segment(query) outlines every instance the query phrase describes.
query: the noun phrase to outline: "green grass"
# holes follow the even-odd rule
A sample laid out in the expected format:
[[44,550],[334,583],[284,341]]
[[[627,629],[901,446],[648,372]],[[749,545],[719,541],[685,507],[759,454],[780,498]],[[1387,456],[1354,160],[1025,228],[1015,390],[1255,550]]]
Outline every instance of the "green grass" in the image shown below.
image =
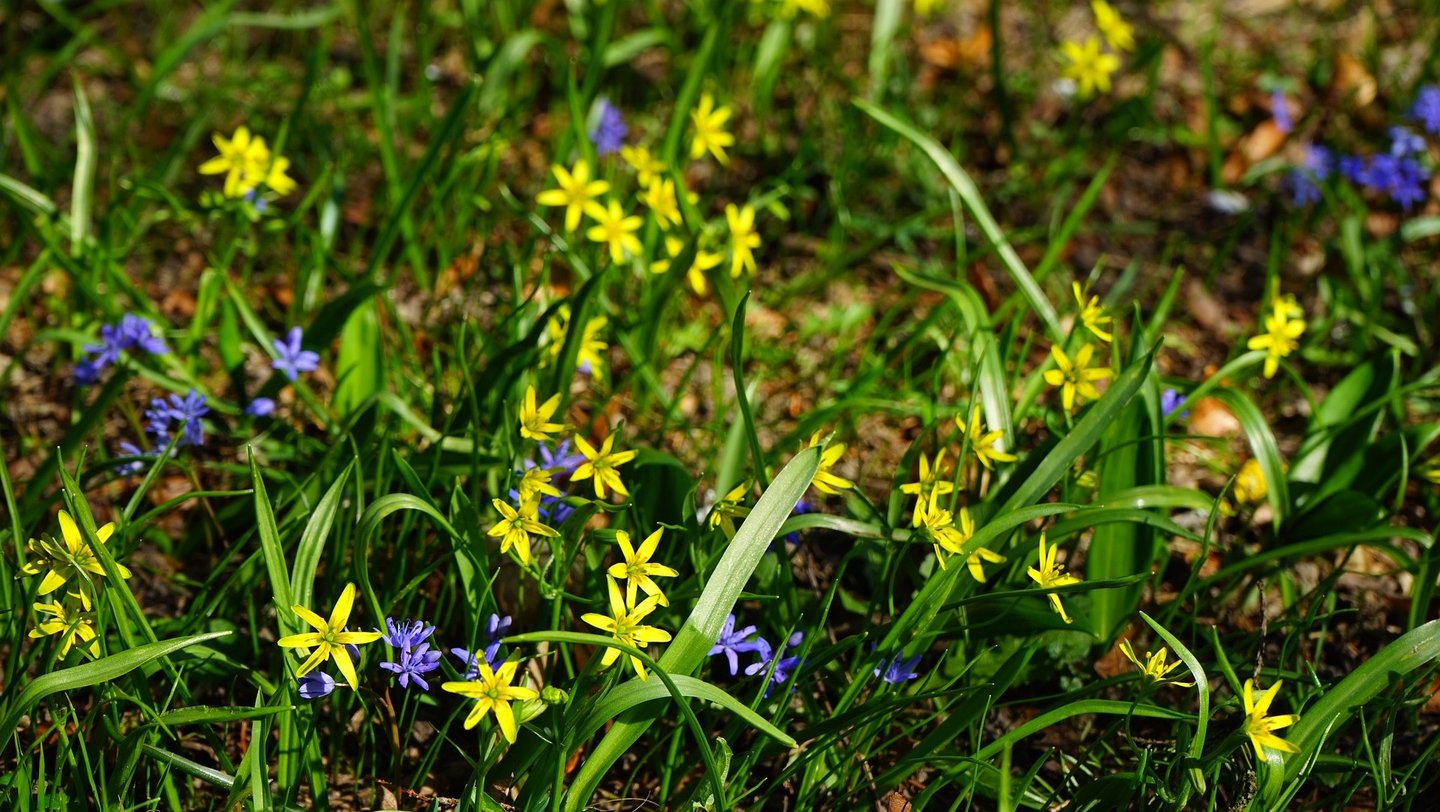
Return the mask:
[[[1346,154],[1384,153],[1422,85],[1440,83],[1440,65],[1401,56],[1440,35],[1437,10],[1405,10],[1394,26],[1356,26],[1351,11],[1276,10],[1257,20],[1192,15],[1185,4],[1120,5],[1137,34],[1108,94],[1072,99],[1061,90],[1060,42],[1098,34],[1088,4],[943,3],[927,18],[907,2],[833,3],[828,16],[782,14],[785,2],[454,2],[431,4],[42,4],[0,11],[6,117],[0,131],[0,393],[0,486],[0,797],[14,810],[374,808],[389,796],[411,809],[865,809],[903,798],[917,809],[1424,809],[1437,791],[1435,697],[1440,374],[1435,345],[1440,206],[1427,198],[1406,209],[1333,173],[1312,205],[1292,202],[1287,176],[1309,142]],[[569,513],[524,561],[490,532],[537,443],[518,432],[530,386],[559,400],[560,436],[636,453],[618,468],[628,497],[557,477]],[[443,656],[427,691],[397,685],[385,641],[363,645],[357,681],[316,700],[301,695],[301,654],[276,640],[310,630],[295,604],[325,616],[353,582],[352,632],[423,618]],[[638,621],[674,636],[652,647],[615,639],[581,617],[610,612],[605,579],[625,531],[637,544],[658,528],[664,604]],[[468,677],[452,649],[485,650],[491,614],[514,619],[499,651],[538,699],[514,701],[519,736],[508,743],[493,714],[467,730],[472,701],[440,687]],[[642,223],[623,262],[535,197],[582,159]],[[198,167],[242,124],[287,158],[296,191],[237,200]],[[630,146],[647,146],[682,193],[668,230],[644,207],[635,171],[591,142],[602,96],[624,111]],[[131,313],[151,321],[169,353],[127,349],[87,387],[74,379],[102,332]],[[1284,685],[1269,714],[1301,717],[1278,733],[1299,752],[1252,748],[1241,698],[1247,682]],[[1250,340],[1285,296],[1296,297],[1306,329],[1272,375]],[[692,112],[706,93],[730,109],[728,162],[691,157]],[[147,436],[153,399],[205,395],[204,445],[182,443],[184,420]],[[1247,161],[1237,157],[1269,120],[1274,78],[1290,89],[1295,127],[1280,149]],[[931,483],[960,536],[918,522],[908,484],[944,450],[947,464]],[[1052,379],[1088,345],[1110,374],[1069,410]],[[741,653],[739,675],[709,653],[730,614],[783,653]],[[757,273],[731,275],[730,205],[755,211]],[[320,361],[293,382],[272,368],[276,341],[297,325]],[[1159,684],[1119,655],[1122,639],[1181,663]],[[1072,281],[1100,297],[1114,341],[1100,341],[1081,317]],[[1016,459],[979,463],[988,440],[956,427],[975,411]],[[742,482],[732,539],[705,512]],[[1075,581],[1034,576],[1042,535]],[[915,680],[880,680],[889,663],[919,655]],[[982,548],[1004,556],[974,577],[965,561]],[[1231,214],[1205,201],[1220,189],[1245,199]],[[1372,101],[1343,63],[1352,58],[1376,83]],[[59,510],[78,524],[78,547],[65,547]],[[77,619],[96,634],[65,650]],[[827,494],[825,470],[855,483]],[[52,567],[68,582],[39,594]]]

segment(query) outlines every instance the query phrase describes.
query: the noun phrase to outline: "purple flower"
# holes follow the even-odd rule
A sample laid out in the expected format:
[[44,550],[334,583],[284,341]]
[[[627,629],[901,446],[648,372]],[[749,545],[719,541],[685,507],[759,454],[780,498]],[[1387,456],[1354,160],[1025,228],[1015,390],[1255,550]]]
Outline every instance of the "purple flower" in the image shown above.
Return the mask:
[[589,134],[599,156],[609,155],[619,151],[628,132],[628,128],[619,109],[610,103],[608,99],[602,97],[596,102],[599,112],[596,126]]
[[[200,418],[209,412],[205,397],[192,388],[183,399],[177,395],[171,394],[168,410],[170,418],[183,423],[183,433],[181,441],[182,445],[201,446],[204,442],[204,428]],[[157,399],[156,403],[162,402]]]
[[1365,159],[1357,155],[1346,155],[1340,157],[1337,162],[1338,171],[1346,180],[1357,185],[1369,185]]
[[100,327],[100,344],[85,345],[84,350],[97,356],[91,360],[97,370],[101,369],[118,358],[120,352],[125,346],[125,338],[121,330],[115,325],[105,324]]
[[1389,130],[1391,141],[1390,154],[1400,158],[1414,157],[1424,154],[1427,150],[1426,143],[1422,137],[1401,126],[1391,126]]
[[[144,462],[139,459],[117,465],[115,470],[119,476],[128,476],[136,474],[143,470],[145,466]],[[138,457],[155,456],[155,454],[146,452],[132,443],[122,441],[119,445],[120,456],[129,457]]]
[[733,613],[727,616],[717,641],[709,651],[707,656],[725,655],[729,666],[731,676],[737,675],[739,669],[738,654],[758,651],[763,644],[767,651],[767,660],[769,646],[760,640],[748,640],[756,631],[756,627],[752,625],[737,631],[735,630],[736,618]]
[[1415,203],[1424,199],[1425,193],[1423,183],[1427,176],[1423,168],[1414,159],[1398,157],[1392,154],[1378,154],[1371,157],[1365,173],[1368,186],[1389,196],[1407,210]]
[[450,649],[451,654],[463,662],[465,679],[473,680],[478,678],[479,655],[483,655],[484,661],[492,670],[501,659],[500,654],[501,639],[509,634],[512,624],[512,618],[508,616],[501,617],[492,613],[487,620],[485,632],[486,644],[482,650],[473,653],[466,649],[457,647]]
[[1410,117],[1421,124],[1422,128],[1427,132],[1433,135],[1440,135],[1440,86],[1428,85],[1420,88],[1415,101],[1410,111]]
[[1176,390],[1167,387],[1162,393],[1160,402],[1160,406],[1162,417],[1169,417],[1180,405],[1185,400],[1185,396]]
[[1333,162],[1333,157],[1328,149],[1319,145],[1308,145],[1305,150],[1305,159],[1302,164],[1291,169],[1286,179],[1294,205],[1306,205],[1317,202],[1322,198],[1317,182],[1325,179],[1330,175]]
[[803,663],[799,656],[783,657],[786,650],[794,650],[803,641],[804,633],[796,630],[784,645],[770,657],[767,644],[762,650],[765,655],[760,662],[748,666],[744,671],[748,676],[768,670],[773,662],[773,670],[765,688],[765,696],[769,696],[774,686],[787,682],[792,675]]
[[1283,91],[1275,88],[1271,93],[1271,110],[1276,126],[1282,134],[1289,134],[1293,129],[1293,123],[1289,114],[1288,101]]
[[874,676],[881,677],[886,684],[896,684],[906,681],[915,679],[919,676],[915,669],[921,659],[921,655],[917,654],[910,658],[902,661],[903,653],[899,651],[884,669],[882,674],[882,667],[876,667],[873,672]]
[[87,386],[92,385],[98,382],[102,366],[91,360],[87,359],[78,362],[74,370],[74,379],[76,384],[80,386]]
[[272,343],[279,357],[272,362],[272,368],[281,371],[293,382],[298,379],[298,373],[313,371],[318,367],[319,357],[316,352],[302,349],[301,345],[303,334],[299,326],[290,328],[285,339],[275,339]]
[[523,463],[526,470],[539,466],[550,470],[555,481],[559,482],[569,477],[586,459],[582,454],[572,451],[570,440],[566,439],[552,449],[548,443],[540,442],[537,451],[540,460],[527,459]]
[[417,620],[412,622],[408,618],[397,623],[393,618],[386,617],[387,630],[382,637],[391,647],[398,649],[408,649],[422,643],[434,633],[435,625],[426,625],[423,621]]
[[253,400],[245,407],[245,414],[255,417],[267,417],[273,413],[276,407],[276,403],[273,399],[266,397],[258,397]]
[[397,675],[397,681],[401,687],[409,688],[411,680],[424,691],[428,691],[429,685],[422,675],[438,669],[441,656],[441,651],[431,651],[429,642],[423,642],[414,648],[406,647],[400,650],[400,660],[396,662],[382,662],[378,666]]
[[122,318],[118,331],[122,349],[140,349],[152,355],[159,355],[168,354],[169,348],[162,338],[153,334],[151,322],[142,317],[127,313]]
[[298,678],[298,692],[303,699],[310,700],[320,699],[332,693],[336,685],[335,680],[328,674],[322,671],[314,671]]
[[151,403],[151,407],[142,414],[148,422],[146,429],[158,445],[168,445],[170,434],[170,423],[172,419],[172,413],[169,405],[164,398],[154,398]]

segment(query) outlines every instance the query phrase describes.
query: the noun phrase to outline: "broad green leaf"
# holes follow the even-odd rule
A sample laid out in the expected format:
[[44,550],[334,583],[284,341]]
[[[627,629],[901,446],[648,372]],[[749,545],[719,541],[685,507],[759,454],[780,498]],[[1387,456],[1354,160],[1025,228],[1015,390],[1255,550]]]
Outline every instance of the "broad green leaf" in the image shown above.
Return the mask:
[[290,586],[290,575],[273,510],[253,449],[248,449],[254,496],[253,502],[256,516],[256,527],[269,580],[281,635],[297,633],[300,629],[300,623],[292,609],[295,604]]
[[335,480],[314,508],[301,535],[291,573],[291,591],[293,600],[301,606],[311,607],[314,580],[319,561],[327,539],[333,526],[336,514],[343,495],[343,490],[356,463],[353,459]]
[[[1191,740],[1188,752],[1191,758],[1197,761],[1203,756],[1210,716],[1209,707],[1209,688],[1208,679],[1199,661],[1189,649],[1176,637],[1142,610],[1139,615],[1170,647],[1178,658],[1189,669],[1198,697],[1198,710],[1196,730]],[[1204,793],[1206,786],[1203,771],[1197,766],[1190,769],[1191,782],[1196,792]]]
[[336,363],[336,383],[333,401],[337,412],[343,421],[365,406],[385,388],[385,363],[376,304],[368,303],[352,312],[343,327]]
[[1250,445],[1252,453],[1259,464],[1266,484],[1268,501],[1272,509],[1274,525],[1278,530],[1289,517],[1290,500],[1285,467],[1274,435],[1266,419],[1251,399],[1236,390],[1228,388],[1217,388],[1212,395],[1224,404],[1238,419]]

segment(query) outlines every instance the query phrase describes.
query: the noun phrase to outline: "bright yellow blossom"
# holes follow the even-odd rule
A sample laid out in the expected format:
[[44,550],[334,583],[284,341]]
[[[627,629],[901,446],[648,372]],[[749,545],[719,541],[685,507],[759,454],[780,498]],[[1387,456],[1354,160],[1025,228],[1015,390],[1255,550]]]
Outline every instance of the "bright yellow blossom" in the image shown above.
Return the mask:
[[[610,616],[594,613],[587,613],[581,616],[584,622],[610,633],[615,640],[638,649],[643,649],[653,643],[662,643],[671,641],[670,633],[656,627],[642,625],[642,621],[659,605],[658,597],[649,597],[637,605],[627,604],[616,580],[607,575],[607,586],[610,608]],[[622,653],[615,648],[607,648],[602,658],[602,668],[609,668]],[[640,679],[645,680],[647,676],[643,661],[632,655],[630,661]]]
[[[841,442],[827,445],[821,455],[820,463],[812,480],[812,486],[822,494],[837,495],[840,491],[853,488],[854,482],[834,474],[831,470],[843,455],[847,446]],[[810,438],[807,448],[821,445],[822,431],[816,431]]]
[[647,597],[657,598],[659,606],[668,606],[668,600],[659,586],[651,577],[675,577],[679,574],[674,568],[651,561],[663,533],[663,528],[658,528],[643,541],[638,550],[632,547],[628,532],[616,531],[617,542],[621,548],[625,561],[611,566],[606,572],[613,578],[626,581],[626,600],[628,605],[635,605],[638,590],[644,591]]
[[270,159],[270,152],[262,137],[252,135],[246,126],[239,126],[229,139],[217,133],[212,136],[212,141],[220,154],[204,162],[197,170],[203,174],[225,174],[223,192],[226,197],[235,198],[242,197],[249,188],[254,187],[253,178],[266,176]]
[[498,522],[487,531],[487,535],[501,538],[501,553],[505,554],[514,548],[521,565],[529,565],[531,558],[531,549],[530,538],[531,534],[544,537],[559,537],[559,532],[540,520],[538,516],[538,495],[521,502],[518,509],[498,498],[492,500],[492,505],[502,516],[502,520]]
[[[937,562],[943,570],[946,566],[946,554],[960,554],[964,544],[974,535],[975,526],[967,508],[962,506],[959,513],[959,527],[955,527],[955,518],[950,511],[938,506],[938,492],[932,491],[928,499],[917,504],[912,521],[913,526],[925,529],[934,543]],[[982,562],[999,563],[1006,561],[1005,556],[982,547],[967,555],[966,564],[973,578],[983,584],[985,577]]]
[[1264,692],[1257,701],[1253,697],[1253,680],[1248,680],[1244,683],[1242,696],[1246,718],[1243,729],[1250,740],[1260,761],[1265,761],[1265,747],[1287,753],[1299,753],[1300,747],[1275,735],[1274,731],[1290,726],[1299,720],[1300,716],[1292,714],[1268,717],[1266,715],[1282,683],[1277,682]]
[[635,458],[636,452],[632,450],[612,453],[612,446],[615,438],[613,434],[606,437],[598,451],[583,438],[577,435],[574,439],[578,449],[587,460],[577,467],[571,477],[572,482],[593,478],[593,486],[598,499],[606,499],[607,488],[625,497],[630,495],[623,483],[617,470],[619,466]]
[[[704,272],[719,266],[725,258],[720,253],[706,250],[702,247],[697,249],[694,259],[687,271],[687,281],[697,295],[704,295],[709,288]],[[663,274],[669,271],[673,259],[679,256],[685,246],[685,241],[680,238],[666,235],[664,242],[667,256],[652,263],[651,272],[657,274]]]
[[[1039,554],[1038,567],[1028,568],[1028,574],[1043,590],[1080,583],[1082,579],[1077,576],[1064,573],[1064,567],[1056,562],[1057,547],[1047,547],[1044,533],[1042,533],[1039,542]],[[1052,592],[1047,596],[1053,608],[1067,625],[1073,620],[1066,612],[1058,594]]]
[[519,499],[522,504],[534,496],[544,495],[559,498],[562,494],[551,482],[552,474],[550,469],[536,465],[524,471],[516,487]]
[[1105,315],[1098,296],[1089,296],[1087,302],[1087,291],[1083,290],[1081,284],[1077,281],[1072,283],[1072,290],[1080,311],[1080,319],[1085,328],[1102,341],[1107,342],[1112,341],[1113,335],[1104,329],[1104,325],[1111,322],[1111,317]]
[[650,209],[661,229],[668,230],[672,225],[677,226],[682,225],[682,217],[679,209],[673,180],[655,178],[647,186],[641,198],[645,206]]
[[996,447],[1004,435],[1004,429],[996,429],[987,432],[981,420],[981,410],[978,404],[973,406],[968,428],[962,415],[955,416],[955,422],[962,434],[968,435],[970,449],[987,469],[993,468],[992,462],[1011,462],[1017,459],[1015,455],[1001,450]]
[[1051,385],[1062,388],[1062,405],[1067,413],[1073,410],[1077,402],[1077,396],[1090,400],[1098,399],[1100,394],[1093,384],[1094,381],[1110,378],[1115,373],[1108,367],[1089,367],[1094,353],[1094,346],[1087,343],[1080,348],[1072,361],[1058,345],[1051,345],[1051,354],[1058,368],[1044,372],[1044,380]]
[[750,508],[743,505],[744,499],[751,489],[752,483],[747,479],[728,492],[712,506],[707,518],[708,527],[712,529],[719,527],[728,539],[733,539],[736,533],[735,519],[749,516]]
[[1267,497],[1268,489],[1263,471],[1257,459],[1251,458],[1244,463],[1236,475],[1233,494],[1236,502],[1242,505],[1251,505],[1260,503]]
[[[73,578],[89,580],[91,574],[105,576],[105,570],[73,519],[66,511],[60,510],[58,516],[62,540],[43,539],[38,541],[32,539],[27,546],[36,556],[19,571],[25,575],[38,575],[41,571],[48,570],[36,593],[42,596],[52,593]],[[96,530],[96,543],[105,545],[117,526],[111,521]],[[131,574],[127,568],[117,563],[116,568],[122,578],[128,579]]]
[[585,210],[597,223],[586,231],[586,237],[595,242],[606,244],[612,263],[622,263],[628,254],[637,256],[643,249],[636,233],[643,224],[643,219],[638,216],[628,215],[617,200],[609,199],[607,207],[603,208],[597,205],[592,205]]
[[1157,683],[1171,681],[1176,685],[1183,687],[1192,687],[1195,683],[1174,681],[1169,676],[1169,672],[1183,664],[1178,660],[1167,664],[1168,650],[1163,646],[1154,653],[1146,652],[1143,662],[1136,654],[1128,639],[1122,639],[1119,645],[1121,651],[1139,670],[1144,678]]
[[914,7],[917,14],[923,16],[927,16],[935,12],[947,2],[947,0],[914,0]]
[[29,632],[28,636],[33,639],[56,634],[61,635],[59,640],[60,646],[59,656],[63,658],[79,640],[82,649],[92,657],[99,657],[99,642],[91,620],[85,613],[71,614],[62,603],[57,601],[53,603],[34,603],[33,607],[35,611],[50,615],[49,619],[37,621],[36,627]]
[[653,158],[648,148],[641,146],[622,146],[620,152],[622,158],[636,173],[638,185],[642,187],[649,187],[658,175],[666,170],[664,164]]
[[1298,348],[1298,340],[1305,330],[1303,314],[1294,300],[1281,298],[1273,303],[1271,314],[1264,319],[1265,333],[1251,338],[1247,345],[1249,349],[1266,351],[1263,373],[1266,378],[1272,378],[1278,369],[1280,361]]
[[333,658],[343,677],[352,689],[358,690],[358,677],[346,645],[362,645],[375,641],[383,635],[379,632],[346,631],[345,628],[352,610],[356,589],[352,582],[345,587],[328,620],[298,604],[291,607],[294,613],[316,630],[287,636],[277,641],[277,645],[286,648],[314,648],[315,650],[296,671],[297,677],[310,673],[328,659]]
[[793,18],[800,10],[812,16],[821,19],[828,17],[830,12],[829,0],[783,0],[782,16],[787,19]]
[[464,721],[464,728],[469,729],[475,727],[484,716],[493,712],[502,734],[509,743],[515,743],[518,731],[517,722],[510,701],[535,699],[540,695],[535,689],[511,684],[518,665],[515,661],[506,662],[494,671],[482,658],[477,661],[478,679],[473,681],[447,681],[440,687],[449,692],[473,698],[478,700]]
[[561,423],[550,422],[560,404],[560,396],[557,392],[543,403],[538,403],[538,399],[534,386],[528,385],[519,413],[520,433],[523,438],[544,442],[552,440],[554,433],[563,431],[568,427]]
[[731,108],[724,106],[716,108],[713,96],[708,92],[703,94],[696,109],[691,112],[691,120],[694,131],[691,144],[690,157],[693,161],[699,159],[709,152],[723,165],[728,165],[729,161],[724,149],[734,144],[734,136],[724,129],[725,124],[732,114]]
[[[598,336],[608,324],[608,319],[604,316],[594,316],[587,320],[577,355],[577,367],[580,372],[588,374],[602,374],[605,362],[604,354],[609,345]],[[556,316],[549,321],[546,326],[547,340],[546,351],[541,360],[542,366],[547,366],[558,360],[569,330],[571,312],[568,305],[561,305]]]
[[1117,10],[1104,0],[1092,0],[1091,5],[1096,20],[1096,24],[1109,46],[1116,51],[1129,51],[1134,49],[1135,45],[1132,26],[1122,18]]
[[1097,90],[1102,93],[1108,93],[1111,88],[1111,75],[1119,68],[1120,62],[1119,58],[1113,54],[1102,52],[1099,40],[1093,36],[1087,38],[1084,42],[1066,41],[1060,46],[1067,63],[1063,69],[1063,75],[1076,83],[1078,96],[1083,99],[1092,96]]
[[944,495],[954,491],[954,483],[944,477],[945,473],[944,464],[945,450],[941,449],[935,455],[933,465],[923,452],[919,454],[919,474],[916,481],[902,484],[901,492],[908,495],[916,495],[921,504],[933,493]]
[[578,160],[571,172],[558,164],[551,167],[559,188],[542,191],[535,200],[541,205],[565,208],[565,232],[573,232],[579,225],[583,214],[588,212],[598,198],[610,189],[610,185],[606,180],[590,180],[590,168],[586,160]]
[[738,208],[733,204],[727,204],[725,211],[730,237],[731,277],[738,278],[745,269],[753,274],[757,268],[753,250],[760,246],[760,239],[754,228],[755,211],[750,205]]

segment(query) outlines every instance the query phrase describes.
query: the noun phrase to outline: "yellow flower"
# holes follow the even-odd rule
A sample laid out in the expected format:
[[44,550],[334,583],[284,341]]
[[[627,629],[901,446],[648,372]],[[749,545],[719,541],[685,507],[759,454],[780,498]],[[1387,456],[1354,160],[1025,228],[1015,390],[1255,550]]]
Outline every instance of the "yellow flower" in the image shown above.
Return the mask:
[[1067,413],[1073,410],[1077,402],[1077,395],[1090,400],[1098,399],[1100,394],[1093,384],[1094,381],[1109,378],[1113,375],[1113,371],[1108,367],[1089,368],[1094,352],[1094,346],[1087,343],[1082,346],[1072,361],[1058,345],[1051,345],[1051,354],[1058,368],[1046,371],[1043,376],[1045,381],[1053,386],[1061,387],[1063,407]]
[[1078,281],[1072,283],[1072,290],[1080,311],[1080,318],[1085,328],[1102,341],[1109,342],[1114,338],[1111,333],[1105,330],[1102,326],[1112,321],[1109,316],[1105,315],[1098,296],[1089,296],[1087,302],[1086,293]]
[[933,467],[923,452],[919,455],[919,474],[916,481],[901,485],[902,494],[917,495],[919,502],[924,502],[930,493],[947,494],[954,491],[954,482],[944,478],[944,464],[945,450],[942,449],[935,454]]
[[[604,354],[609,345],[598,336],[608,324],[608,319],[604,316],[594,316],[587,320],[577,356],[578,371],[588,374],[601,374],[604,367]],[[547,323],[546,330],[548,341],[545,354],[542,358],[542,366],[546,366],[558,360],[568,333],[571,314],[569,305],[562,305],[555,317]]]
[[624,563],[613,564],[606,572],[613,578],[627,581],[626,600],[629,605],[634,605],[637,597],[637,590],[643,590],[648,597],[657,598],[659,606],[668,606],[668,601],[659,586],[651,577],[674,577],[679,575],[675,569],[651,561],[663,532],[663,528],[659,528],[644,540],[638,550],[631,546],[629,534],[624,531],[616,531],[616,537],[625,559]]
[[673,180],[655,178],[647,187],[642,196],[642,201],[653,213],[661,229],[667,230],[672,225],[678,226],[682,224],[682,217],[679,209],[675,191],[675,185]]
[[493,671],[482,658],[477,663],[478,679],[474,681],[450,681],[443,683],[441,687],[449,692],[473,698],[477,701],[464,722],[465,729],[473,729],[485,715],[493,712],[502,734],[509,743],[515,743],[518,731],[517,722],[510,701],[535,699],[540,695],[535,689],[511,684],[516,672],[517,662],[509,661]]
[[1292,714],[1268,717],[1266,715],[1281,686],[1280,681],[1274,684],[1262,694],[1257,702],[1253,697],[1253,680],[1247,680],[1243,687],[1243,702],[1246,715],[1244,730],[1251,742],[1260,761],[1265,761],[1265,747],[1287,753],[1299,753],[1301,748],[1275,735],[1273,731],[1287,727],[1299,720],[1300,716]]
[[617,200],[610,199],[606,208],[593,204],[585,210],[597,223],[585,232],[588,239],[607,246],[612,262],[619,264],[625,259],[626,254],[639,255],[643,249],[639,239],[634,235],[643,223],[642,217],[627,215]]
[[1257,459],[1251,458],[1245,462],[1237,473],[1234,485],[1234,497],[1237,503],[1244,505],[1258,504],[1267,497],[1268,489],[1263,471]]
[[1068,60],[1062,71],[1063,75],[1076,83],[1079,97],[1083,99],[1091,96],[1098,90],[1103,93],[1108,93],[1111,88],[1110,75],[1119,68],[1120,60],[1115,54],[1101,53],[1099,40],[1093,36],[1087,38],[1084,42],[1066,41],[1061,46],[1064,57]]
[[290,163],[289,159],[276,155],[272,160],[268,161],[261,171],[246,179],[246,185],[253,188],[262,184],[277,195],[282,197],[294,192],[298,185],[287,173]]
[[712,529],[720,527],[728,539],[733,539],[736,533],[735,519],[747,517],[751,509],[743,505],[743,501],[751,488],[751,482],[747,479],[728,492],[712,506],[707,518],[708,527]]
[[564,431],[567,427],[564,423],[549,422],[559,407],[560,397],[558,393],[552,396],[542,404],[538,403],[536,391],[533,385],[528,385],[519,413],[520,435],[525,438],[543,442],[552,440],[554,433]]
[[[105,571],[92,548],[86,541],[76,523],[66,511],[61,510],[58,515],[62,540],[31,540],[27,546],[37,556],[25,565],[20,572],[25,575],[37,575],[43,570],[49,569],[39,587],[37,594],[43,596],[53,592],[75,577],[90,580],[90,574],[105,576]],[[102,544],[106,543],[115,530],[115,524],[111,521],[96,530],[97,543]],[[122,578],[128,579],[131,574],[127,568],[117,562],[116,567]]]
[[657,176],[665,171],[664,164],[653,158],[648,148],[641,146],[622,146],[620,152],[622,159],[636,171],[638,185],[642,187],[649,187]]
[[[636,606],[627,604],[615,579],[607,576],[607,587],[611,612],[610,616],[593,613],[581,615],[584,622],[610,633],[615,640],[641,650],[653,643],[662,643],[671,641],[670,633],[655,627],[642,625],[642,621],[659,605],[658,597],[649,597]],[[602,668],[609,668],[622,653],[616,648],[607,648],[602,658]],[[640,679],[645,681],[648,677],[642,660],[632,655],[630,661]]]
[[502,520],[487,530],[487,535],[501,538],[501,553],[505,554],[513,547],[521,564],[528,565],[531,559],[530,534],[552,538],[559,536],[559,532],[538,519],[538,496],[533,496],[529,499],[522,502],[518,510],[499,498],[492,499],[492,505],[502,516]]
[[[957,530],[951,512],[938,506],[937,501],[939,494],[932,491],[928,500],[923,500],[917,505],[912,521],[913,526],[925,528],[934,543],[937,563],[945,570],[947,554],[959,554],[964,544],[973,536],[975,528],[973,520],[966,508],[962,506],[959,515],[959,526]],[[973,578],[983,584],[985,577],[982,562],[1000,563],[1006,560],[1003,555],[982,547],[967,555],[966,563]]]
[[563,494],[551,483],[552,475],[551,470],[537,465],[526,470],[522,475],[516,489],[522,504],[534,496],[545,495],[558,498]]
[[755,211],[749,204],[739,209],[733,204],[727,204],[725,212],[730,236],[731,272],[732,278],[738,278],[745,269],[754,274],[757,265],[752,251],[760,246],[760,239],[754,228]]
[[1420,476],[1434,484],[1440,484],[1440,460],[1437,460],[1420,469]]
[[585,457],[587,461],[577,467],[571,477],[572,482],[593,478],[593,486],[598,499],[605,499],[607,488],[625,497],[630,495],[626,489],[616,469],[621,465],[630,461],[636,456],[636,451],[611,452],[615,435],[608,435],[598,451],[581,436],[574,437],[576,446]]
[[[1167,664],[1168,650],[1163,646],[1155,653],[1146,652],[1144,662],[1137,656],[1128,639],[1120,641],[1120,648],[1122,652],[1140,671],[1144,678],[1157,682],[1172,681],[1168,673],[1183,664],[1178,660]],[[1177,685],[1183,687],[1192,687],[1195,683],[1173,681]]]
[[916,13],[920,15],[925,16],[932,14],[945,4],[946,0],[914,0],[914,5]]
[[212,136],[212,140],[220,154],[203,163],[198,170],[201,174],[222,174],[226,175],[223,192],[226,197],[235,198],[242,197],[248,189],[247,182],[258,176],[263,177],[267,174],[270,157],[270,152],[262,137],[252,135],[246,126],[239,126],[229,140],[217,132]]
[[1097,25],[1109,46],[1116,51],[1129,51],[1135,48],[1132,26],[1122,18],[1117,10],[1104,0],[1092,0],[1091,5]]
[[[704,295],[709,288],[704,272],[720,265],[724,258],[720,253],[698,248],[693,261],[687,271],[687,280],[697,295]],[[673,259],[683,251],[686,242],[678,237],[666,236],[664,245],[668,256],[651,263],[651,273],[662,274],[669,271]]]
[[[1074,575],[1064,574],[1064,567],[1056,562],[1057,547],[1047,547],[1044,533],[1040,535],[1038,568],[1032,567],[1028,569],[1028,574],[1043,590],[1080,583],[1082,579]],[[1053,608],[1067,625],[1072,622],[1072,618],[1068,616],[1058,594],[1050,593],[1048,597]]]
[[[840,491],[853,488],[854,483],[833,473],[831,469],[839,460],[848,446],[842,443],[829,444],[822,453],[819,465],[812,479],[812,486],[822,494],[837,495]],[[806,447],[815,447],[821,444],[822,432],[817,430],[811,437]]]
[[828,0],[783,0],[782,14],[785,19],[793,18],[800,10],[814,17],[823,19],[829,15],[830,9]]
[[586,160],[578,160],[571,172],[558,165],[551,167],[559,188],[542,191],[536,199],[540,205],[565,208],[565,231],[572,232],[579,226],[582,214],[587,212],[597,198],[609,190],[611,185],[605,180],[590,180],[590,168]]
[[328,621],[309,609],[298,604],[291,607],[293,612],[317,631],[286,636],[277,641],[277,645],[286,648],[316,648],[313,652],[296,671],[297,678],[309,673],[328,659],[333,658],[343,677],[352,689],[358,690],[358,680],[354,664],[345,646],[369,644],[383,636],[380,632],[345,631],[345,627],[352,610],[356,589],[354,583],[348,583],[332,611]]
[[50,615],[49,619],[38,621],[35,628],[30,631],[28,636],[33,639],[56,634],[61,635],[59,657],[64,658],[79,639],[82,649],[92,657],[99,657],[99,643],[91,619],[83,613],[73,614],[68,612],[61,602],[53,603],[34,603],[33,607],[35,611]]
[[957,414],[955,422],[961,433],[969,436],[969,446],[980,462],[988,469],[993,468],[992,462],[1011,462],[1017,459],[1015,455],[996,448],[1005,431],[1001,429],[986,431],[981,419],[981,411],[978,404],[972,408],[968,429],[963,417]]
[[1272,378],[1278,369],[1279,361],[1298,348],[1298,340],[1305,330],[1303,314],[1293,299],[1280,298],[1274,301],[1271,314],[1264,319],[1266,333],[1250,338],[1247,345],[1250,350],[1265,350],[1267,354],[1264,364],[1263,374],[1267,378]]
[[731,117],[731,108],[724,106],[716,108],[712,95],[708,92],[703,94],[696,109],[691,112],[691,119],[694,130],[689,157],[693,160],[699,159],[709,152],[723,165],[728,165],[729,161],[724,149],[734,144],[734,137],[724,129],[725,122]]

